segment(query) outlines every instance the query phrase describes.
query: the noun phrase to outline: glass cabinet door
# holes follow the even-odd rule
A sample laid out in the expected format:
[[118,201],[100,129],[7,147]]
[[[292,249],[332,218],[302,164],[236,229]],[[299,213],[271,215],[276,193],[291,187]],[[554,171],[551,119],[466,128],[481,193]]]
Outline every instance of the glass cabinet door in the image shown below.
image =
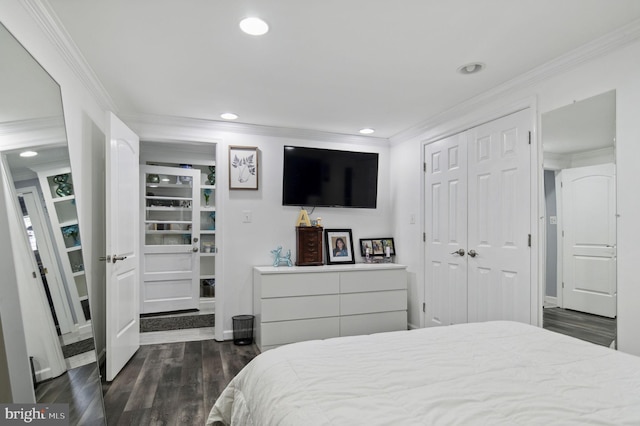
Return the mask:
[[199,214],[194,213],[194,204],[197,184],[195,180],[199,178],[199,172],[189,169],[183,169],[155,166],[150,166],[145,168],[143,177],[144,181],[144,213],[145,245],[151,246],[156,245],[192,245],[193,230],[199,230]]

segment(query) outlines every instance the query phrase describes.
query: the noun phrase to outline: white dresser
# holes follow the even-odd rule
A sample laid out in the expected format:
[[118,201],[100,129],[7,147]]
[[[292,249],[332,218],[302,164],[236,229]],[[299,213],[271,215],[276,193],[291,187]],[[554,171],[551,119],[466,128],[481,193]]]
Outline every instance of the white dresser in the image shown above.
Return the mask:
[[357,264],[296,267],[254,267],[253,283],[254,291],[255,337],[258,347],[263,351],[285,344],[308,340],[400,330],[407,330],[407,279],[406,266],[397,264]]

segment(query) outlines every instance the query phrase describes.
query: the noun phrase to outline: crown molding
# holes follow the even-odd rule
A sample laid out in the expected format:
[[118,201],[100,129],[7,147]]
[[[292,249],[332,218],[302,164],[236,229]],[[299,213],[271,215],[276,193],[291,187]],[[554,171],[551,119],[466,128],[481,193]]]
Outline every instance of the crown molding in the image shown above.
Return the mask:
[[3,151],[31,147],[62,145],[67,143],[64,120],[62,116],[54,116],[34,119],[20,120],[5,122],[0,124],[0,136]]
[[451,108],[426,119],[418,124],[389,138],[391,146],[401,143],[425,133],[432,128],[469,113],[482,106],[494,101],[511,92],[529,87],[559,74],[592,59],[611,53],[640,39],[640,18],[614,31],[581,46],[563,55],[493,88],[458,104]]
[[23,0],[22,3],[24,7],[54,46],[62,58],[82,84],[91,94],[100,107],[105,110],[117,112],[117,108],[111,97],[106,90],[66,30],[47,0]]
[[282,138],[314,140],[330,142],[383,146],[389,146],[389,140],[384,138],[335,133],[313,130],[270,126],[202,119],[182,117],[145,114],[121,114],[122,120],[138,133],[142,139],[162,141],[167,139],[167,135],[175,132],[166,133],[166,128],[180,129],[181,139],[187,138],[196,141],[220,141],[220,136],[211,133],[230,133]]

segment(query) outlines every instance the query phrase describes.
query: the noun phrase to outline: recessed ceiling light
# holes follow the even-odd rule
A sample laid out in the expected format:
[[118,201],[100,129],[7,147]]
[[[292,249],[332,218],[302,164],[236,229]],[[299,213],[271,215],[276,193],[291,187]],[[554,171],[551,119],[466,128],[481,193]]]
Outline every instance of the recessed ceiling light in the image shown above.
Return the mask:
[[462,66],[457,69],[458,72],[464,75],[474,74],[479,72],[483,70],[485,68],[485,64],[480,62],[474,62]]
[[266,34],[269,30],[269,27],[267,23],[261,19],[256,17],[249,17],[242,20],[239,25],[242,31],[250,35],[258,36]]
[[359,133],[364,134],[371,134],[375,132],[375,130],[371,128],[364,128],[360,130],[359,129]]
[[238,115],[233,113],[224,113],[220,115],[220,117],[226,120],[234,120],[238,118]]
[[37,152],[33,151],[24,151],[19,154],[19,156],[24,158],[37,156],[38,154]]

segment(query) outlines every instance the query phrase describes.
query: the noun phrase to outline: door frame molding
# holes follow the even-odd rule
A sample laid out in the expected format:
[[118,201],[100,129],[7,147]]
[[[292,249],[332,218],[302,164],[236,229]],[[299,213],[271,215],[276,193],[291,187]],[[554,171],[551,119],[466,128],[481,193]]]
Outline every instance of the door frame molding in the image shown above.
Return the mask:
[[[545,236],[539,231],[544,228],[544,215],[540,214],[544,206],[544,193],[540,193],[540,188],[544,188],[542,168],[542,145],[540,139],[540,115],[538,109],[538,101],[536,96],[529,96],[498,106],[490,106],[482,107],[454,119],[435,124],[431,131],[424,133],[420,138],[420,157],[423,165],[426,161],[424,154],[426,145],[433,143],[445,138],[526,109],[530,109],[530,116],[532,133],[531,137],[530,178],[531,191],[530,196],[530,204],[532,208],[530,224],[531,236],[531,279],[530,283],[531,295],[531,304],[530,309],[532,325],[542,326],[542,311],[544,303],[544,280],[539,280],[545,270],[544,253]],[[426,232],[425,187],[424,173],[420,181],[421,200],[420,215],[420,223],[422,236]],[[428,278],[426,272],[426,242],[423,242],[420,251],[422,262],[422,303],[426,302],[426,291]],[[420,311],[420,321],[421,327],[425,327],[425,312]]]

